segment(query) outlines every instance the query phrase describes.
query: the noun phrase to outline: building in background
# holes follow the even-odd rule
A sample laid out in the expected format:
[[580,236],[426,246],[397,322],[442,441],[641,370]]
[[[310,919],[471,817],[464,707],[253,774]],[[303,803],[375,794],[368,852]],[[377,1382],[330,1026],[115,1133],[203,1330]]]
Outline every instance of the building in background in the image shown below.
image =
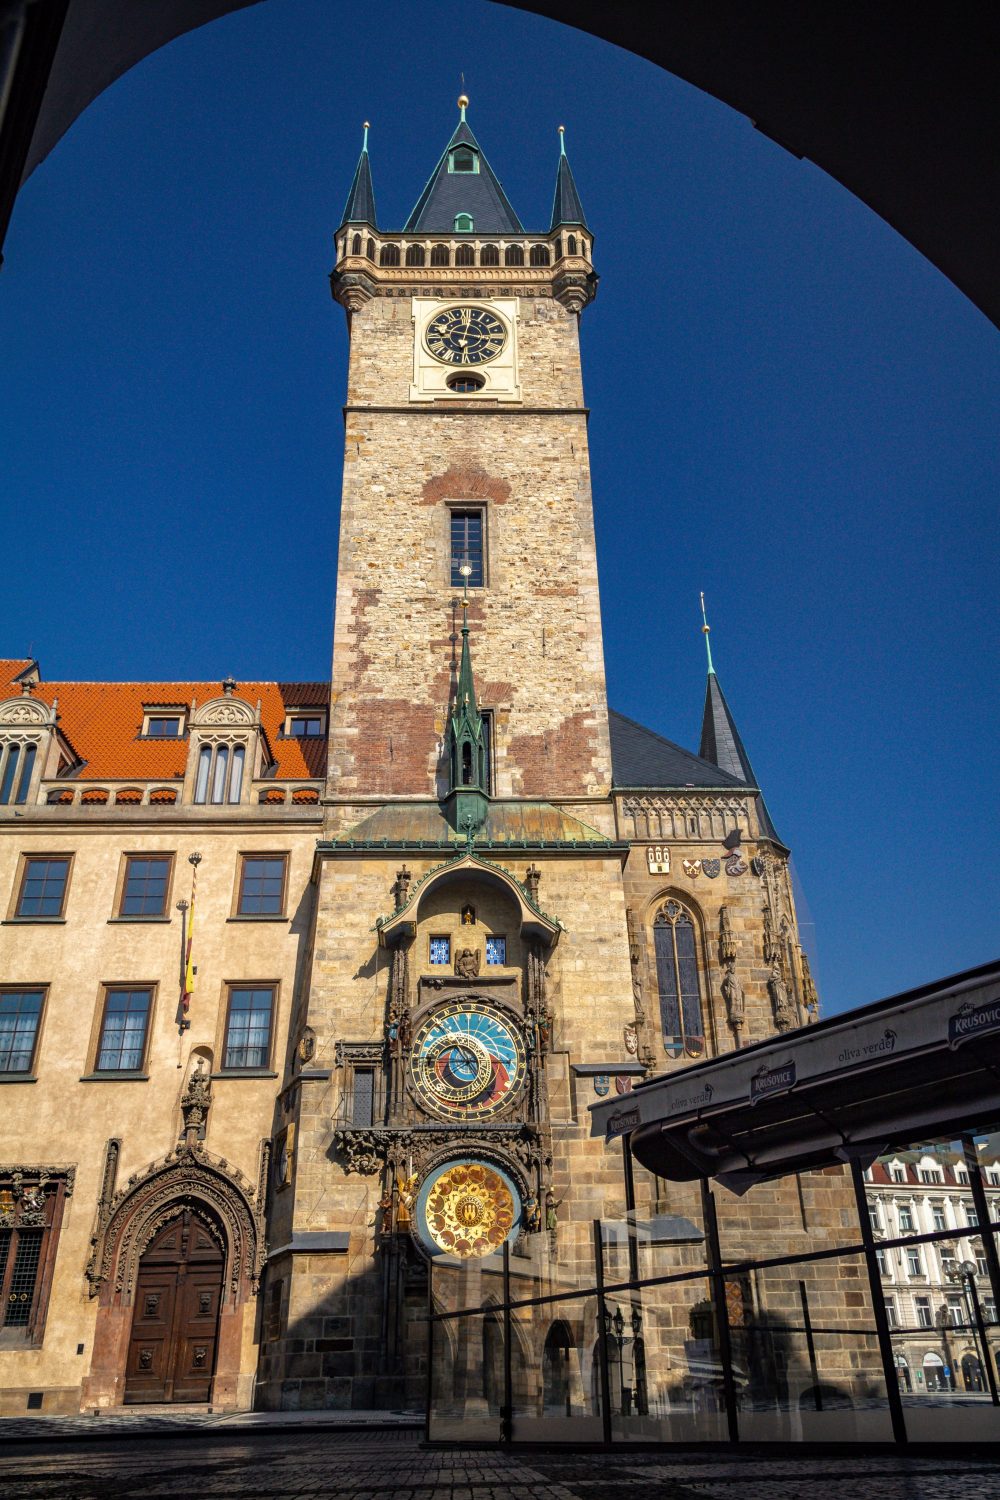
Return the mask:
[[[898,1240],[948,1231],[954,1234],[947,1239],[878,1249],[878,1262],[900,1384],[905,1392],[932,1395],[950,1392],[987,1392],[978,1316],[987,1327],[997,1324],[997,1311],[964,1156],[947,1146],[930,1144],[924,1148],[890,1153],[876,1161],[866,1172],[868,1207],[876,1240]],[[991,1223],[1000,1216],[1000,1140],[993,1136],[980,1143],[980,1168],[985,1174]]]
[[[818,1006],[797,926],[787,859],[710,659],[700,750],[696,754],[607,708],[579,328],[597,286],[591,234],[561,139],[550,225],[525,231],[471,129],[461,99],[459,121],[402,231],[379,227],[366,139],[337,238],[332,293],[347,313],[350,349],[332,683],[50,684],[34,662],[8,662],[0,717],[0,887],[5,895],[0,1041],[5,1125],[0,1180],[0,1379],[6,1411],[190,1400],[275,1407],[423,1406],[427,1260],[445,1254],[474,1267],[507,1241],[523,1276],[571,1277],[592,1255],[592,1220],[625,1214],[621,1156],[590,1136],[587,1103],[637,1080],[809,1022]],[[836,1174],[816,1191],[780,1181],[724,1208],[733,1251],[786,1253],[837,1238],[843,1211]],[[703,1346],[706,1308],[661,1307],[643,1337],[676,1349],[675,1388],[691,1388],[690,1351]],[[571,1347],[596,1360],[598,1331],[583,1310],[535,1333],[554,1361]],[[682,1219],[697,1189],[642,1182],[642,1209]],[[764,1310],[749,1279],[733,1288],[736,1329]],[[476,1402],[493,1414],[504,1400],[489,1358]],[[668,1399],[645,1386],[632,1351],[636,1405]]]

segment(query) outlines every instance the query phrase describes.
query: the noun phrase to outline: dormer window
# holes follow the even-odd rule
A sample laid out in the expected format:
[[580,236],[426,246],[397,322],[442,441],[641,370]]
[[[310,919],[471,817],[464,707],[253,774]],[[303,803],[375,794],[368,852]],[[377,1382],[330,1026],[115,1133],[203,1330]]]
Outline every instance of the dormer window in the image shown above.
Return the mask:
[[326,712],[315,710],[291,711],[287,712],[283,734],[284,738],[322,738],[326,732]]
[[13,741],[6,744],[0,744],[0,805],[19,805],[26,802],[37,751],[35,743]]
[[241,796],[246,748],[243,743],[212,743],[200,747],[194,795],[194,803],[199,804],[234,804],[240,802]]
[[151,706],[144,709],[142,737],[153,739],[169,739],[182,738],[185,731],[185,713],[183,709],[169,706]]
[[474,223],[472,216],[467,213],[460,213],[455,217],[454,224],[455,233],[473,233]]
[[449,162],[449,172],[454,173],[479,173],[479,160],[478,153],[471,147],[463,145],[454,148],[450,153]]

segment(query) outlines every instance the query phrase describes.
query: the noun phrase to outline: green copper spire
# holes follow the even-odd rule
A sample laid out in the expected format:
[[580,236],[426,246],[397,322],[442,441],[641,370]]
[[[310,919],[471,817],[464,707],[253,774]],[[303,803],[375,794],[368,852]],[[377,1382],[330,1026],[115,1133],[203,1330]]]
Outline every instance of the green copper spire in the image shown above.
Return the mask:
[[714,675],[714,665],[713,667],[710,639],[710,627],[707,622],[704,591],[700,595],[701,610],[703,623],[702,630],[705,637],[705,641],[708,663],[708,670],[709,674]]
[[457,690],[449,721],[449,796],[453,825],[471,841],[475,832],[485,821],[487,812],[488,756],[485,724],[477,706],[469,640],[467,582],[469,565],[463,564],[461,570],[465,586],[461,603],[463,614],[461,630],[462,644]]

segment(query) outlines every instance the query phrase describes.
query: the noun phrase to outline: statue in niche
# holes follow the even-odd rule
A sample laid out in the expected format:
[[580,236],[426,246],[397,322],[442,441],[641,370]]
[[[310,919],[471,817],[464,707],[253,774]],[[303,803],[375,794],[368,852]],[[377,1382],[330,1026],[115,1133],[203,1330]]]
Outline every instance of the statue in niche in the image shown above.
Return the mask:
[[558,1210],[563,1200],[555,1200],[553,1192],[550,1188],[545,1194],[545,1226],[547,1230],[553,1232],[557,1229],[558,1219]]
[[470,948],[464,948],[456,952],[454,963],[454,971],[457,977],[465,979],[473,979],[479,976],[480,970],[481,957],[478,951]]
[[180,1102],[183,1121],[183,1132],[186,1144],[193,1145],[195,1141],[204,1139],[208,1113],[212,1100],[209,1076],[205,1071],[205,1059],[199,1056],[196,1070],[192,1073]]
[[538,1233],[542,1227],[542,1219],[541,1210],[537,1196],[531,1193],[525,1200],[523,1207],[524,1226],[526,1231],[530,1233]]
[[785,981],[782,975],[779,956],[776,952],[771,964],[771,972],[768,982],[768,989],[772,1002],[776,1026],[779,1031],[786,1031],[792,1028],[795,1022],[795,1016]]

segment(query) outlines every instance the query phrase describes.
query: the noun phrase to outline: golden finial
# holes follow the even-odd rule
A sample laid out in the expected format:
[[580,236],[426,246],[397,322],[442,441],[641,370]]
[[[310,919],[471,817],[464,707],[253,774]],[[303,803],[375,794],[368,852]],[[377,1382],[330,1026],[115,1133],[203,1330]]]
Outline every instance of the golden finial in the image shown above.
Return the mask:
[[469,97],[462,93],[459,97],[457,102],[460,109],[466,109],[469,105]]

